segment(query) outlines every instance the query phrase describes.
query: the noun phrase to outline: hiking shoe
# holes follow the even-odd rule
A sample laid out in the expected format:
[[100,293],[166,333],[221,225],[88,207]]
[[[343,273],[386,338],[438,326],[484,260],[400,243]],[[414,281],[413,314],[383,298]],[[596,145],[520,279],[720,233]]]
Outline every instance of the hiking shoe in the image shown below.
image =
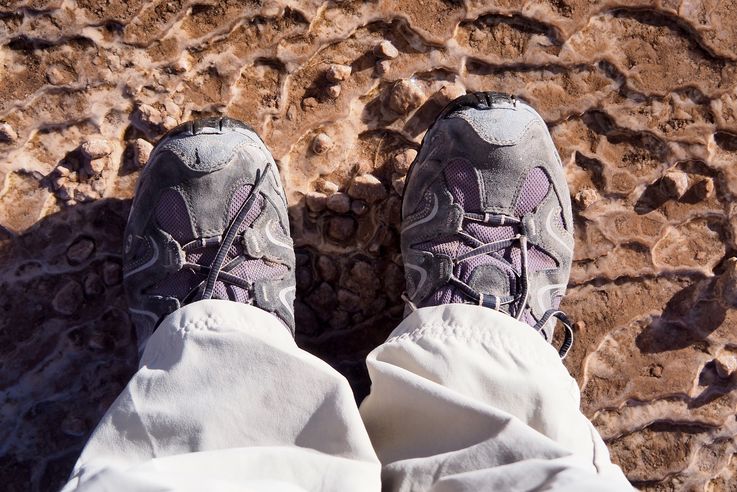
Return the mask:
[[274,314],[294,333],[295,257],[289,229],[286,200],[274,159],[254,130],[239,121],[226,118],[214,118],[185,123],[173,129],[158,142],[140,176],[125,232],[123,273],[130,314],[136,328],[140,350],[158,324],[166,315],[189,303],[205,299],[223,299],[250,304]]
[[419,154],[409,170],[403,200],[401,242],[406,277],[408,310],[449,303],[471,303],[495,309],[529,324],[552,343],[557,317],[567,330],[560,354],[564,358],[572,343],[571,323],[559,308],[569,277],[573,251],[573,224],[569,192],[561,162],[544,121],[530,106],[509,96],[495,93],[474,93],[455,99],[443,110],[424,138]]

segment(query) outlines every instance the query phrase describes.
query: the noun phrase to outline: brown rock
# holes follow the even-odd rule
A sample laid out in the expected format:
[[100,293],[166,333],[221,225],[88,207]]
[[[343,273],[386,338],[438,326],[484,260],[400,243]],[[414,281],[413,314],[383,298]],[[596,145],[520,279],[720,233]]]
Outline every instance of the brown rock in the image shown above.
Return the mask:
[[324,193],[316,192],[310,192],[305,195],[305,202],[308,209],[314,212],[319,212],[323,211],[326,207],[328,198]]
[[339,289],[337,296],[338,302],[341,308],[349,312],[354,312],[360,310],[360,297],[357,295],[345,289]]
[[396,173],[400,175],[406,175],[411,165],[414,161],[417,155],[417,151],[412,148],[408,148],[396,154],[393,159],[393,166]]
[[148,124],[156,126],[163,124],[163,118],[161,112],[157,109],[150,105],[146,104],[141,104],[138,108],[138,113],[141,121]]
[[585,188],[577,193],[574,198],[574,202],[581,210],[585,210],[599,200],[598,192],[594,189],[590,188]]
[[700,201],[702,201],[710,197],[713,193],[715,188],[714,183],[712,178],[708,177],[701,177],[692,187],[689,193],[693,193],[694,198]]
[[58,291],[52,301],[52,306],[54,310],[61,314],[68,315],[74,314],[79,308],[83,301],[83,290],[81,285],[77,282],[73,280],[67,280]]
[[80,202],[86,202],[92,200],[96,197],[96,193],[92,189],[91,185],[87,183],[79,183],[74,189],[73,195],[74,199]]
[[664,191],[667,195],[678,199],[686,193],[689,184],[688,175],[680,170],[672,169],[665,173],[661,181]]
[[319,274],[322,279],[329,282],[333,282],[337,279],[338,275],[338,271],[337,267],[331,258],[327,256],[323,255],[318,258],[317,263],[317,270]]
[[104,291],[104,286],[101,278],[98,274],[94,272],[89,272],[84,279],[84,291],[85,295],[89,297],[93,297],[100,294]]
[[461,96],[465,95],[466,91],[464,87],[459,84],[450,83],[441,87],[439,91],[435,94],[435,99],[442,104],[446,104]]
[[328,226],[328,236],[332,239],[338,241],[346,241],[352,237],[356,231],[356,224],[353,218],[345,216],[335,216],[330,219]]
[[364,200],[369,203],[373,203],[386,198],[387,194],[383,184],[374,176],[370,174],[364,174],[354,178],[348,190],[348,195],[351,197]]
[[317,154],[321,154],[327,151],[333,147],[333,141],[326,133],[320,133],[313,138],[312,147],[313,152]]
[[737,354],[728,352],[720,354],[717,358],[714,359],[715,368],[717,373],[720,378],[727,378],[731,376],[737,369]]
[[121,270],[121,265],[115,262],[108,261],[104,263],[103,268],[103,280],[105,285],[109,286],[116,285],[120,283],[122,279]]
[[380,280],[375,270],[372,265],[364,261],[357,261],[350,270],[350,277],[351,283],[355,288],[356,292],[363,293],[367,291],[374,292],[380,287]]
[[391,67],[391,62],[388,60],[381,60],[376,63],[375,67],[375,71],[377,75],[383,75],[389,72],[389,71]]
[[394,84],[389,95],[388,101],[388,105],[390,109],[399,114],[404,114],[418,107],[424,102],[425,98],[424,92],[414,80],[403,80]]
[[112,153],[113,149],[111,145],[106,139],[98,137],[87,138],[81,145],[80,149],[86,158],[92,160],[100,159],[109,155]]
[[352,72],[352,67],[345,65],[333,64],[327,69],[326,73],[326,77],[330,82],[335,83],[341,82],[347,80],[350,76]]
[[351,202],[350,197],[346,194],[341,192],[337,192],[330,196],[327,200],[327,208],[337,213],[346,213],[350,210]]
[[310,97],[303,99],[302,104],[303,109],[306,110],[313,109],[317,107],[318,103],[317,99],[313,97]]
[[99,176],[107,169],[111,166],[111,161],[109,157],[104,157],[98,159],[90,160],[85,163],[85,169],[89,175],[94,177]]
[[327,282],[322,282],[306,299],[309,304],[320,311],[328,310],[334,308],[337,298],[335,291]]
[[134,141],[133,146],[133,150],[134,162],[137,167],[140,168],[144,167],[148,161],[150,154],[153,149],[153,145],[147,141],[139,138]]
[[331,181],[325,180],[319,180],[317,183],[317,188],[321,191],[329,195],[331,195],[339,191],[339,186],[335,183]]
[[375,55],[380,58],[387,59],[392,59],[396,58],[399,54],[399,52],[395,46],[391,42],[387,40],[383,40],[375,46],[374,51]]
[[67,258],[70,264],[79,264],[91,256],[95,248],[95,244],[91,239],[85,238],[79,238],[68,247],[66,254]]
[[338,98],[341,92],[341,86],[338,84],[337,84],[329,86],[326,90],[326,93],[329,98],[334,99]]

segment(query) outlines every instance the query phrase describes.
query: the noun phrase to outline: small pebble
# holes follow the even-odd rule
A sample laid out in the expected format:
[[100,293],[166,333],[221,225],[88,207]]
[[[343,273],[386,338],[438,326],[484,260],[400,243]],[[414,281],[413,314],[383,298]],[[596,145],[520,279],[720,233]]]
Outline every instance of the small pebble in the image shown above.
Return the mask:
[[327,151],[333,147],[333,142],[331,138],[327,134],[323,133],[319,133],[313,140],[312,144],[312,148],[313,152],[317,154],[321,154]]
[[161,112],[157,109],[150,105],[146,104],[141,104],[138,108],[138,112],[140,116],[141,121],[153,125],[159,125],[163,123],[163,118]]
[[68,280],[59,290],[52,301],[52,307],[58,312],[65,315],[70,315],[76,312],[82,304],[83,298],[83,290],[81,285],[77,282],[73,280]]
[[122,279],[121,268],[120,264],[113,262],[108,261],[104,263],[103,268],[103,280],[104,284],[108,286],[115,285],[120,283]]
[[335,216],[330,219],[328,226],[328,236],[337,241],[346,241],[354,235],[356,230],[356,224],[353,218],[346,216]]
[[326,91],[326,93],[330,98],[334,99],[338,98],[341,92],[341,86],[338,84],[334,84],[336,85],[329,86]]
[[69,263],[74,265],[79,264],[91,256],[95,249],[95,244],[91,239],[85,238],[79,238],[68,247],[66,254]]
[[310,192],[305,195],[305,202],[308,209],[313,212],[319,212],[323,211],[326,207],[328,198],[324,193],[316,192]]
[[400,175],[406,175],[411,165],[414,161],[417,155],[417,151],[412,148],[408,148],[400,152],[395,155],[393,161],[393,166],[396,173]]
[[687,174],[677,169],[667,171],[661,181],[663,188],[667,195],[677,199],[682,197],[687,191],[689,183]]
[[389,95],[388,102],[389,108],[399,114],[404,114],[418,107],[423,103],[425,96],[422,90],[415,81],[409,80],[403,80],[394,84]]
[[318,103],[317,99],[313,97],[309,97],[307,98],[306,98],[302,101],[302,105],[303,109],[307,110],[308,109],[313,109],[317,107]]
[[369,203],[373,203],[386,198],[387,194],[383,184],[374,176],[370,174],[364,174],[354,178],[348,190],[348,194],[350,197],[364,200]]
[[339,191],[339,187],[336,183],[326,180],[322,181],[318,182],[318,186],[319,190],[329,195],[331,195]]
[[91,297],[101,294],[104,290],[104,286],[101,278],[96,272],[90,272],[84,279],[84,292],[86,296]]
[[346,213],[350,210],[351,204],[350,198],[347,194],[340,192],[336,192],[328,198],[326,204],[327,208],[337,213]]
[[327,69],[326,73],[326,77],[331,83],[336,83],[347,80],[350,76],[352,72],[351,66],[337,64],[333,64]]
[[338,276],[338,269],[333,261],[330,257],[322,255],[318,258],[317,265],[317,269],[320,276],[323,280],[330,282],[337,280]]
[[720,378],[726,378],[732,375],[737,369],[737,355],[730,353],[725,353],[720,355],[714,359],[715,367],[716,371]]
[[375,55],[381,58],[388,59],[392,59],[396,58],[399,54],[397,49],[391,42],[387,40],[383,40],[375,46],[374,51]]
[[574,198],[574,201],[581,210],[585,210],[599,200],[599,196],[596,190],[589,188],[585,188],[577,193]]
[[444,85],[436,94],[435,97],[441,104],[446,104],[466,94],[466,90],[458,84],[452,83]]
[[349,312],[353,312],[360,309],[360,297],[357,295],[345,289],[340,289],[337,294],[338,302],[340,307]]
[[713,194],[715,188],[712,178],[709,177],[703,177],[698,180],[692,187],[690,191],[695,196],[693,197],[700,201],[707,199]]
[[391,68],[391,64],[389,60],[381,60],[383,61],[378,61],[375,66],[375,71],[377,75],[383,75],[389,72],[390,68]]
[[133,156],[135,165],[139,168],[144,167],[148,161],[150,154],[153,149],[153,145],[147,141],[139,138],[134,141],[133,146]]
[[80,148],[84,156],[89,159],[94,160],[108,156],[112,153],[113,149],[110,143],[104,138],[93,137],[86,140],[81,144]]

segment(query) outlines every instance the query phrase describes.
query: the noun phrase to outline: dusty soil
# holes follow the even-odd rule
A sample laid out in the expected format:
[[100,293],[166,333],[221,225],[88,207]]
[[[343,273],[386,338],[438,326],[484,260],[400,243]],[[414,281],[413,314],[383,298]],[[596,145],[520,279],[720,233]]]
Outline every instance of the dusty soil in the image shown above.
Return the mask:
[[274,153],[286,185],[299,260],[297,309],[300,343],[345,373],[362,399],[369,387],[362,359],[401,318],[402,267],[398,244],[399,209],[406,163],[443,103],[468,89],[507,91],[534,104],[548,123],[565,164],[576,209],[576,256],[565,306],[576,320],[577,341],[566,363],[581,385],[583,410],[595,423],[629,478],[642,490],[735,490],[737,419],[737,249],[735,244],[737,175],[737,1],[456,0],[342,1],[187,1],[0,0],[0,483],[13,490],[55,490],[65,478],[91,429],[135,369],[135,352],[120,281],[121,235],[137,176],[151,146],[166,129],[200,115],[224,114],[243,119],[257,128]]

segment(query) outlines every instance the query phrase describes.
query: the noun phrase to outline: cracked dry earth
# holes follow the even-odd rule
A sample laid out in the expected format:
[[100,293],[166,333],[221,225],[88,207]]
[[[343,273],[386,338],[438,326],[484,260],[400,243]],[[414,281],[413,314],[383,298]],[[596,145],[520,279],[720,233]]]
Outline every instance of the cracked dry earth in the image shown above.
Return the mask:
[[566,363],[582,388],[582,410],[591,418],[632,483],[643,490],[737,490],[737,259],[737,204],[737,1],[539,0],[515,1],[187,1],[0,0],[0,481],[7,490],[53,490],[63,482],[92,428],[134,371],[136,356],[120,280],[121,235],[137,177],[156,138],[176,124],[203,115],[224,114],[245,120],[258,129],[277,159],[290,201],[293,233],[298,247],[298,341],[349,377],[360,400],[369,387],[362,359],[401,319],[403,280],[397,233],[404,176],[428,125],[446,102],[467,90],[504,90],[532,103],[547,121],[564,162],[575,205],[576,255],[565,307],[576,321],[577,341]]

